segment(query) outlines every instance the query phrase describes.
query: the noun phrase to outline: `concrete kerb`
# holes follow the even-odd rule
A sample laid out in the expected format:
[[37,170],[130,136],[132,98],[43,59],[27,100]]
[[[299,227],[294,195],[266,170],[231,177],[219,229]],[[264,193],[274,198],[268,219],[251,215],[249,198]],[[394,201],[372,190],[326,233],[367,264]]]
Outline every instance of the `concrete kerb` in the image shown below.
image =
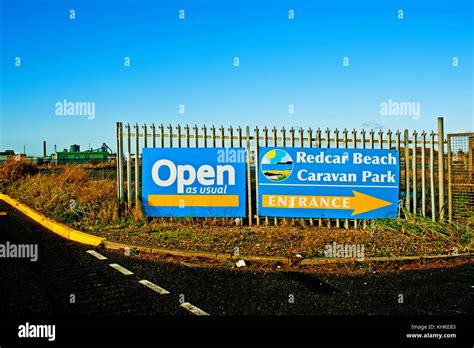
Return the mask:
[[474,253],[464,253],[456,255],[433,255],[411,256],[387,257],[370,257],[362,259],[350,258],[312,258],[299,260],[294,258],[278,256],[237,255],[229,253],[223,253],[203,252],[161,248],[153,248],[114,242],[104,240],[100,245],[106,249],[115,250],[125,250],[126,248],[150,254],[156,254],[185,257],[190,258],[200,258],[213,259],[223,261],[229,260],[236,261],[240,259],[250,261],[270,263],[278,263],[290,265],[292,264],[307,265],[319,265],[339,263],[354,263],[377,262],[385,262],[419,260],[430,259],[443,259],[461,257],[474,257]]
[[4,201],[23,213],[30,218],[40,224],[44,227],[56,234],[64,238],[74,241],[89,245],[98,246],[105,238],[100,237],[82,232],[65,225],[57,222],[32,209],[25,205],[12,198],[7,195],[0,193],[0,199]]
[[474,257],[474,252],[463,253],[456,255],[451,254],[445,255],[400,256],[398,257],[369,257],[362,260],[353,258],[321,258],[297,259],[289,257],[277,256],[235,255],[228,253],[202,252],[162,248],[163,247],[151,247],[129,244],[107,240],[107,239],[75,230],[67,226],[48,218],[5,194],[0,194],[0,199],[6,202],[46,228],[55,233],[67,239],[90,245],[99,246],[111,250],[126,250],[135,251],[152,255],[156,254],[176,256],[191,258],[196,258],[196,257],[223,261],[231,259],[233,261],[241,259],[249,261],[272,263],[310,265],[321,265],[335,263],[350,263],[407,261],[412,260],[437,259],[443,259],[461,257]]

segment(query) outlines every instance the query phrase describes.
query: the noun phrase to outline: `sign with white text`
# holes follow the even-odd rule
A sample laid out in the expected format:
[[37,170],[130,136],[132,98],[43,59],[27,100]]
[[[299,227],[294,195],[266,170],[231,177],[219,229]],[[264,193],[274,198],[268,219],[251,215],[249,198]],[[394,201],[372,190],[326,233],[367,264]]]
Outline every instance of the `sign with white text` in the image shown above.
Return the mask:
[[397,216],[399,192],[399,152],[395,150],[371,149],[337,149],[303,148],[259,147],[258,177],[258,212],[260,216],[312,218],[338,218],[359,219],[392,218]]
[[142,186],[142,200],[143,208],[147,216],[192,217],[244,217],[246,213],[246,150],[242,148],[143,148]]

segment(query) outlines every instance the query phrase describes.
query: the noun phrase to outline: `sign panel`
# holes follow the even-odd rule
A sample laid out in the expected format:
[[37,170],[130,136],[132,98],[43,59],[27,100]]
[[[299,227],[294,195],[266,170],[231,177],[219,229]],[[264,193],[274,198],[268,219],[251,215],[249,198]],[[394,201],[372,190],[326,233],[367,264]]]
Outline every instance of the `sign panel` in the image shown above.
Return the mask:
[[263,216],[281,217],[370,219],[379,218],[391,218],[397,216],[399,189],[399,152],[395,150],[371,149],[339,149],[259,147],[258,179],[258,215]]
[[191,217],[244,217],[246,213],[246,150],[242,148],[143,148],[142,185],[142,203],[146,216]]

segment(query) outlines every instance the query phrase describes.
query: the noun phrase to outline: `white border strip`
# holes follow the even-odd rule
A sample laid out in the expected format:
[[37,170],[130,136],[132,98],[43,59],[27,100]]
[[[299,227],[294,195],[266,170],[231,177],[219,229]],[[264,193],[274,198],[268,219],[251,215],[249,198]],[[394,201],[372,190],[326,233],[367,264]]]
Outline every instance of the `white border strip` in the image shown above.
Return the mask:
[[114,263],[115,264],[110,264],[111,267],[117,270],[123,274],[126,275],[131,275],[134,273],[130,271],[123,267],[119,265]]
[[99,253],[95,252],[97,251],[91,250],[90,250],[86,251],[86,252],[100,260],[105,260],[108,258],[104,256]]
[[170,292],[151,282],[147,280],[140,280],[139,283],[145,286],[146,286],[161,295],[169,294]]
[[197,307],[188,302],[187,302],[180,304],[180,307],[184,308],[190,312],[195,315],[208,316],[210,315]]

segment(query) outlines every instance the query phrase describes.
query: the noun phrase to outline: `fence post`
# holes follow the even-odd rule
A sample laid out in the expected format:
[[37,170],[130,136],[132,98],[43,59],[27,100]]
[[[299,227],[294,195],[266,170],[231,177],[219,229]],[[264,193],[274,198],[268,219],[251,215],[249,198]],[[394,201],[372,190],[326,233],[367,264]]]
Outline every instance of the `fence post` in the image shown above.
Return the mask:
[[447,142],[447,152],[448,172],[448,216],[449,222],[452,222],[452,184],[451,180],[452,172],[451,173],[452,167],[451,169],[452,164],[451,143],[451,138],[449,134],[448,133]]
[[138,204],[139,200],[139,187],[140,183],[139,172],[139,127],[137,123],[136,123],[134,129],[135,127],[135,179],[135,193],[136,205]]
[[122,202],[124,198],[123,185],[123,127],[121,122],[117,122],[117,178],[117,193],[118,199],[121,203]]
[[[334,131],[334,146],[335,148],[339,148],[339,130],[336,128]],[[336,220],[336,227],[339,228],[340,228],[340,220],[338,217]]]
[[429,164],[430,172],[430,185],[431,205],[431,209],[432,221],[436,221],[436,213],[435,196],[435,192],[434,171],[434,133],[433,130],[430,134],[430,166]]
[[167,128],[168,128],[169,134],[169,148],[173,148],[173,128],[171,124],[169,124]]
[[203,147],[206,148],[207,148],[207,127],[205,126],[202,127],[203,135]]
[[233,134],[233,128],[231,125],[228,130],[229,132],[230,147],[232,148],[233,146],[234,135]]
[[258,173],[259,167],[258,169],[259,157],[259,130],[257,126],[254,130],[254,145],[255,149],[254,152],[255,156],[254,154],[255,182],[255,194],[256,200],[255,198],[256,203],[255,205],[256,217],[256,221],[257,225],[260,225],[260,218],[258,212],[259,203],[258,182]]
[[239,126],[237,129],[237,135],[238,147],[243,147],[242,142],[242,128]]
[[147,129],[147,125],[145,124],[143,124],[142,129],[143,127],[144,136],[143,134],[144,140],[144,148],[146,148],[148,143],[147,142],[147,136],[148,138]]
[[[273,146],[276,147],[277,147],[277,130],[275,126],[274,126],[272,130],[273,138]],[[276,217],[274,217],[274,225],[277,226],[278,222],[278,218]]]
[[[375,148],[374,139],[374,135],[375,133],[373,129],[372,128],[369,132],[369,137],[370,135],[369,142],[370,148],[373,149]],[[362,227],[363,229],[367,229],[367,219],[364,219],[362,223]],[[379,146],[381,146],[380,144]]]
[[318,126],[318,129],[316,131],[316,148],[321,148],[321,130]]
[[[312,143],[313,131],[311,127],[309,127],[308,132],[308,142],[309,148],[312,148]],[[310,218],[309,221],[310,226],[314,226],[314,222],[313,218]]]
[[248,195],[248,214],[249,226],[252,226],[252,206],[251,179],[251,172],[250,168],[251,162],[250,157],[251,159],[250,138],[250,128],[248,125],[246,128],[246,138],[247,160],[247,179],[248,185],[247,183]]
[[410,210],[410,190],[409,169],[409,133],[407,129],[405,129],[404,132],[404,155],[405,161],[404,165],[405,169],[405,207],[409,212]]
[[390,129],[388,129],[386,133],[387,137],[387,149],[390,150],[392,149],[392,133]]
[[[357,147],[357,132],[355,128],[354,127],[352,132],[353,136],[353,148],[356,149]],[[357,229],[358,227],[357,219],[355,219],[353,220],[354,224],[354,229]]]
[[326,148],[330,148],[331,147],[330,144],[330,131],[328,127],[325,131],[326,135]]
[[[326,148],[330,148],[330,132],[329,128],[326,128],[325,132],[326,134]],[[326,218],[327,226],[327,227],[331,227],[332,225],[331,220],[329,217],[327,220]]]
[[117,149],[116,162],[116,178],[117,196],[117,200],[120,200],[120,192],[119,173],[119,162],[120,152],[119,129],[120,122],[116,122],[116,145]]
[[375,134],[372,128],[369,133],[370,138],[369,139],[369,144],[371,149],[374,149],[374,134]]
[[443,117],[438,117],[438,164],[439,186],[439,215],[440,213],[439,219],[442,223],[444,220],[444,162],[444,130]]
[[365,129],[362,129],[360,133],[361,133],[361,148],[364,149],[365,149],[366,145],[366,139],[365,137],[366,133]]
[[127,123],[127,175],[127,196],[128,206],[131,207],[132,203],[132,194],[131,183],[132,179],[131,168],[131,153],[132,149],[131,142],[131,135],[130,137],[131,132],[131,128],[129,123]]
[[[299,133],[299,145],[302,149],[304,146],[304,131],[302,127],[300,127],[298,131]],[[305,218],[303,218],[299,221],[301,221],[303,226],[305,226]]]
[[[263,130],[264,136],[263,134],[264,146],[267,147],[268,147],[268,130],[266,126],[265,126]],[[269,220],[268,216],[265,216],[265,225],[268,226],[269,224]],[[256,168],[256,171],[259,171],[260,169],[261,168]],[[258,175],[258,172],[256,172],[256,175]],[[257,192],[257,196],[258,198],[258,194]],[[258,206],[257,204],[257,208],[258,210]],[[258,216],[258,213],[257,214]]]
[[413,132],[412,145],[412,159],[413,191],[413,206],[412,210],[415,215],[417,212],[417,132],[415,131]]
[[383,134],[382,130],[379,130],[378,135],[379,149],[383,149]]
[[223,125],[222,124],[220,128],[221,138],[221,147],[223,147],[224,149],[225,145],[225,133]]
[[[316,131],[316,148],[321,148],[321,130],[318,126],[318,129]],[[322,227],[323,223],[322,222],[322,218],[318,218],[318,227]]]
[[[343,147],[346,148],[348,147],[347,140],[348,142],[347,133],[348,135],[348,130],[345,128],[344,127],[343,134]],[[347,229],[349,228],[349,219],[345,219],[344,222],[344,228]]]
[[164,148],[164,128],[163,124],[160,124],[160,147],[163,148]]
[[214,125],[212,125],[211,130],[212,147],[215,148],[216,146],[216,129]]
[[196,125],[193,127],[194,131],[195,147],[196,148],[200,147],[199,146],[198,139],[199,139],[198,130],[198,126]]
[[[294,129],[292,126],[289,131],[290,133],[290,147],[294,147],[295,142],[294,135]],[[293,217],[291,220],[291,225],[294,225],[295,224],[295,220]]]
[[[401,180],[401,164],[400,160],[401,156],[400,151],[400,136],[401,134],[399,130],[397,129],[395,133],[396,137],[395,142],[395,148],[399,153],[399,165],[399,180]],[[400,190],[399,188],[398,196],[397,205],[398,203],[397,212],[398,217],[399,219],[401,215],[401,211],[400,202],[402,203],[404,202],[400,200]]]
[[153,122],[151,126],[152,130],[152,145],[154,149],[156,146],[156,128]]
[[189,148],[190,146],[190,129],[188,124],[186,124],[185,129],[185,133],[186,147]]
[[421,175],[422,187],[422,216],[426,218],[426,156],[425,152],[426,146],[426,132],[423,130],[421,134],[421,148],[422,146],[421,153],[421,171],[422,177]]
[[177,144],[178,148],[181,148],[181,127],[179,124],[176,126],[177,134]]

